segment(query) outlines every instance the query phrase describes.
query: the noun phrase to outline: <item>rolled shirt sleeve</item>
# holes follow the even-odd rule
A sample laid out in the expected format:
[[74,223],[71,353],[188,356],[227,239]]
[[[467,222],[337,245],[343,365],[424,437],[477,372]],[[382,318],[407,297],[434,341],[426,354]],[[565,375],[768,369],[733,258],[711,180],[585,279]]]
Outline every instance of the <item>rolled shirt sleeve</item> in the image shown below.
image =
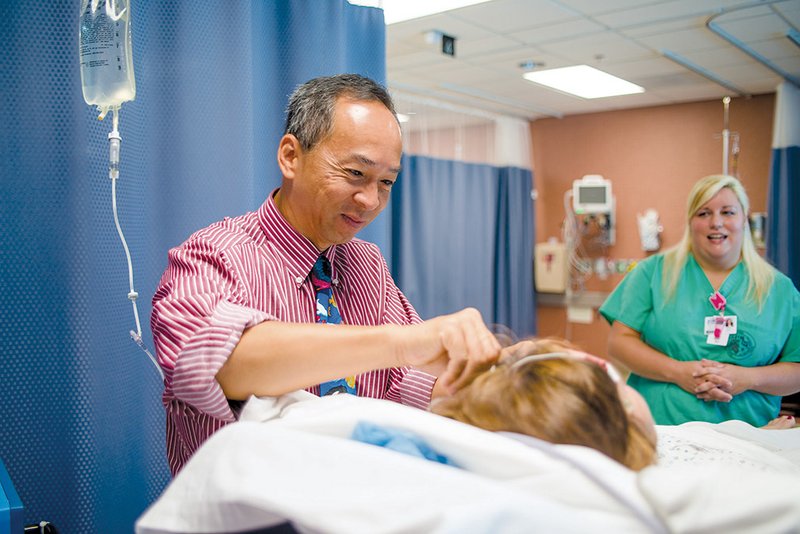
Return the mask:
[[165,372],[165,397],[172,396],[193,406],[212,417],[225,421],[233,421],[235,417],[215,377],[239,341],[244,329],[264,321],[277,319],[266,312],[254,309],[236,301],[242,293],[222,253],[212,252],[213,248],[202,242],[194,242],[182,248],[174,249],[168,255],[169,263],[160,288],[155,296],[151,323],[159,361]]

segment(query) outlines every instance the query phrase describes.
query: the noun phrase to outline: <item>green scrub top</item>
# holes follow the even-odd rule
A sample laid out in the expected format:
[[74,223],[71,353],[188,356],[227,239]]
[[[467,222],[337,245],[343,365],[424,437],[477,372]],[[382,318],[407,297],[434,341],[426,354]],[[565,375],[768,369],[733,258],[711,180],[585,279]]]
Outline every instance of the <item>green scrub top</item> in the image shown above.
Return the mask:
[[[755,302],[745,299],[749,277],[745,265],[740,262],[729,275],[720,288],[720,292],[727,300],[725,315],[737,316],[737,332],[730,335],[726,346],[709,344],[704,329],[705,317],[719,314],[708,300],[715,291],[693,256],[688,257],[672,299],[666,300],[662,289],[663,255],[656,255],[642,261],[621,281],[598,311],[611,323],[619,321],[638,332],[645,343],[676,360],[691,361],[706,359],[748,367],[771,365],[777,361],[800,362],[800,295],[789,278],[776,270],[773,284],[761,310]],[[640,392],[648,403],[657,424],[673,425],[691,421],[721,422],[732,419],[742,420],[756,426],[762,426],[779,415],[781,397],[749,390],[735,396],[729,403],[701,400],[672,383],[655,381],[631,373],[627,383]]]

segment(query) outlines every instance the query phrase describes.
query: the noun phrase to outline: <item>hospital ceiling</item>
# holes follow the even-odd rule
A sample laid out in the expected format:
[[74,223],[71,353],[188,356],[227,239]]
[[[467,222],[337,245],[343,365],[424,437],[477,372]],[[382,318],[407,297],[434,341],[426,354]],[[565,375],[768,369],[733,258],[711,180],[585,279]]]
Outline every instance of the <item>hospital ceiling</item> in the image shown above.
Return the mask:
[[[732,97],[744,97],[772,92],[784,78],[800,79],[800,44],[795,43],[800,27],[800,0],[679,0],[659,1],[637,0],[492,0],[492,1],[387,26],[387,79],[391,92],[421,102],[434,100],[453,110],[475,110],[530,119],[570,115]],[[521,78],[528,68],[548,69],[578,64],[590,65],[644,87],[645,93],[596,99],[583,99],[540,86]],[[455,57],[442,54],[438,32],[455,37]],[[414,113],[413,105],[404,104],[398,111]]]

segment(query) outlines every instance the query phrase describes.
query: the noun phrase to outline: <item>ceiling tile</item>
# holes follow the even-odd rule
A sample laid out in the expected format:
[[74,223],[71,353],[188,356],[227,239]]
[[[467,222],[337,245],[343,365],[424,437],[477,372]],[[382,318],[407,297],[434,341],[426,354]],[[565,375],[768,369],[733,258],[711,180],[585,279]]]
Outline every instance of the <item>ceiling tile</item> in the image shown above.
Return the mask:
[[734,47],[728,46],[718,48],[695,51],[690,51],[683,54],[687,59],[700,66],[712,70],[717,70],[722,67],[733,65],[739,65],[751,59],[745,53]]
[[566,6],[572,9],[588,15],[595,15],[603,13],[614,12],[640,8],[643,4],[642,0],[606,0],[602,1],[594,0],[559,0],[559,4]]
[[712,14],[725,7],[730,7],[730,0],[674,0],[670,1],[639,2],[637,7],[595,15],[594,19],[611,27],[622,28],[644,24],[652,24],[658,22],[666,22],[678,19],[692,19],[699,15]]
[[645,36],[638,39],[639,42],[653,50],[660,51],[665,49],[680,53],[684,53],[690,51],[705,50],[718,48],[726,42],[705,28],[692,28],[682,30]]
[[756,41],[785,36],[790,28],[781,18],[774,14],[767,14],[767,15],[751,17],[746,19],[733,20],[729,22],[721,19],[716,19],[715,23],[726,32],[745,42]]
[[786,20],[796,28],[800,28],[800,3],[795,0],[789,0],[779,3],[771,4],[771,8],[782,15]]
[[468,7],[455,12],[458,17],[473,24],[501,34],[513,33],[529,27],[539,27],[572,19],[576,19],[580,16],[570,10],[560,7],[557,2],[553,2],[549,0],[493,0],[493,1]]
[[641,85],[643,81],[654,77],[671,75],[686,72],[686,69],[672,61],[669,60],[658,54],[654,54],[653,56],[646,59],[615,63],[607,66],[604,70],[612,74]]
[[494,35],[488,38],[473,40],[456,40],[456,57],[459,59],[469,59],[482,58],[488,55],[498,53],[502,53],[515,50],[525,50],[525,45],[518,40],[499,35]]
[[607,31],[602,33],[556,42],[545,43],[541,45],[543,51],[566,58],[574,63],[581,63],[594,64],[600,61],[616,62],[644,58],[651,56],[651,51],[647,48],[630,39],[621,36],[613,32]]
[[586,19],[575,19],[569,21],[515,31],[508,35],[525,43],[533,43],[538,44],[569,39],[580,36],[585,37],[591,35],[596,35],[606,31],[606,28],[600,24]]
[[708,31],[705,25],[707,17],[701,15],[696,17],[675,19],[667,21],[660,21],[649,23],[643,23],[638,25],[625,27],[618,29],[619,33],[628,37],[635,39],[648,36],[663,34],[669,34],[678,31],[693,29]]
[[774,64],[775,64],[785,72],[787,72],[796,78],[800,79],[800,55],[794,55],[796,56],[791,56],[779,58],[773,58],[772,60]]
[[[748,43],[749,47],[770,60],[795,58],[800,60],[800,47],[794,44],[785,36],[777,37],[777,38]],[[795,69],[794,73],[799,74]]]

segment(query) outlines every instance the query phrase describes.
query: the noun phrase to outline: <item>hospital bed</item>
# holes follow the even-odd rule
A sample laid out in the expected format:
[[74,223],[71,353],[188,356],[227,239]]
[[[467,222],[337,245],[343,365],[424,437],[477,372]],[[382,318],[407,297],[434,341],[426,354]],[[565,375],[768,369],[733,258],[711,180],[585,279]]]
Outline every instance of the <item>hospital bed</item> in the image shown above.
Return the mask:
[[[135,524],[137,534],[163,534],[181,532],[267,532],[280,524],[298,532],[353,533],[407,533],[648,532],[709,533],[800,532],[800,429],[764,431],[736,421],[721,424],[691,423],[673,427],[659,426],[659,463],[638,473],[626,468],[593,449],[579,446],[555,445],[525,436],[490,432],[392,402],[342,395],[318,398],[302,391],[276,398],[252,398],[245,404],[239,421],[222,428],[203,445]],[[366,423],[436,451],[438,462],[416,454],[420,449],[402,452],[403,447],[379,446],[352,438],[354,429]]]

